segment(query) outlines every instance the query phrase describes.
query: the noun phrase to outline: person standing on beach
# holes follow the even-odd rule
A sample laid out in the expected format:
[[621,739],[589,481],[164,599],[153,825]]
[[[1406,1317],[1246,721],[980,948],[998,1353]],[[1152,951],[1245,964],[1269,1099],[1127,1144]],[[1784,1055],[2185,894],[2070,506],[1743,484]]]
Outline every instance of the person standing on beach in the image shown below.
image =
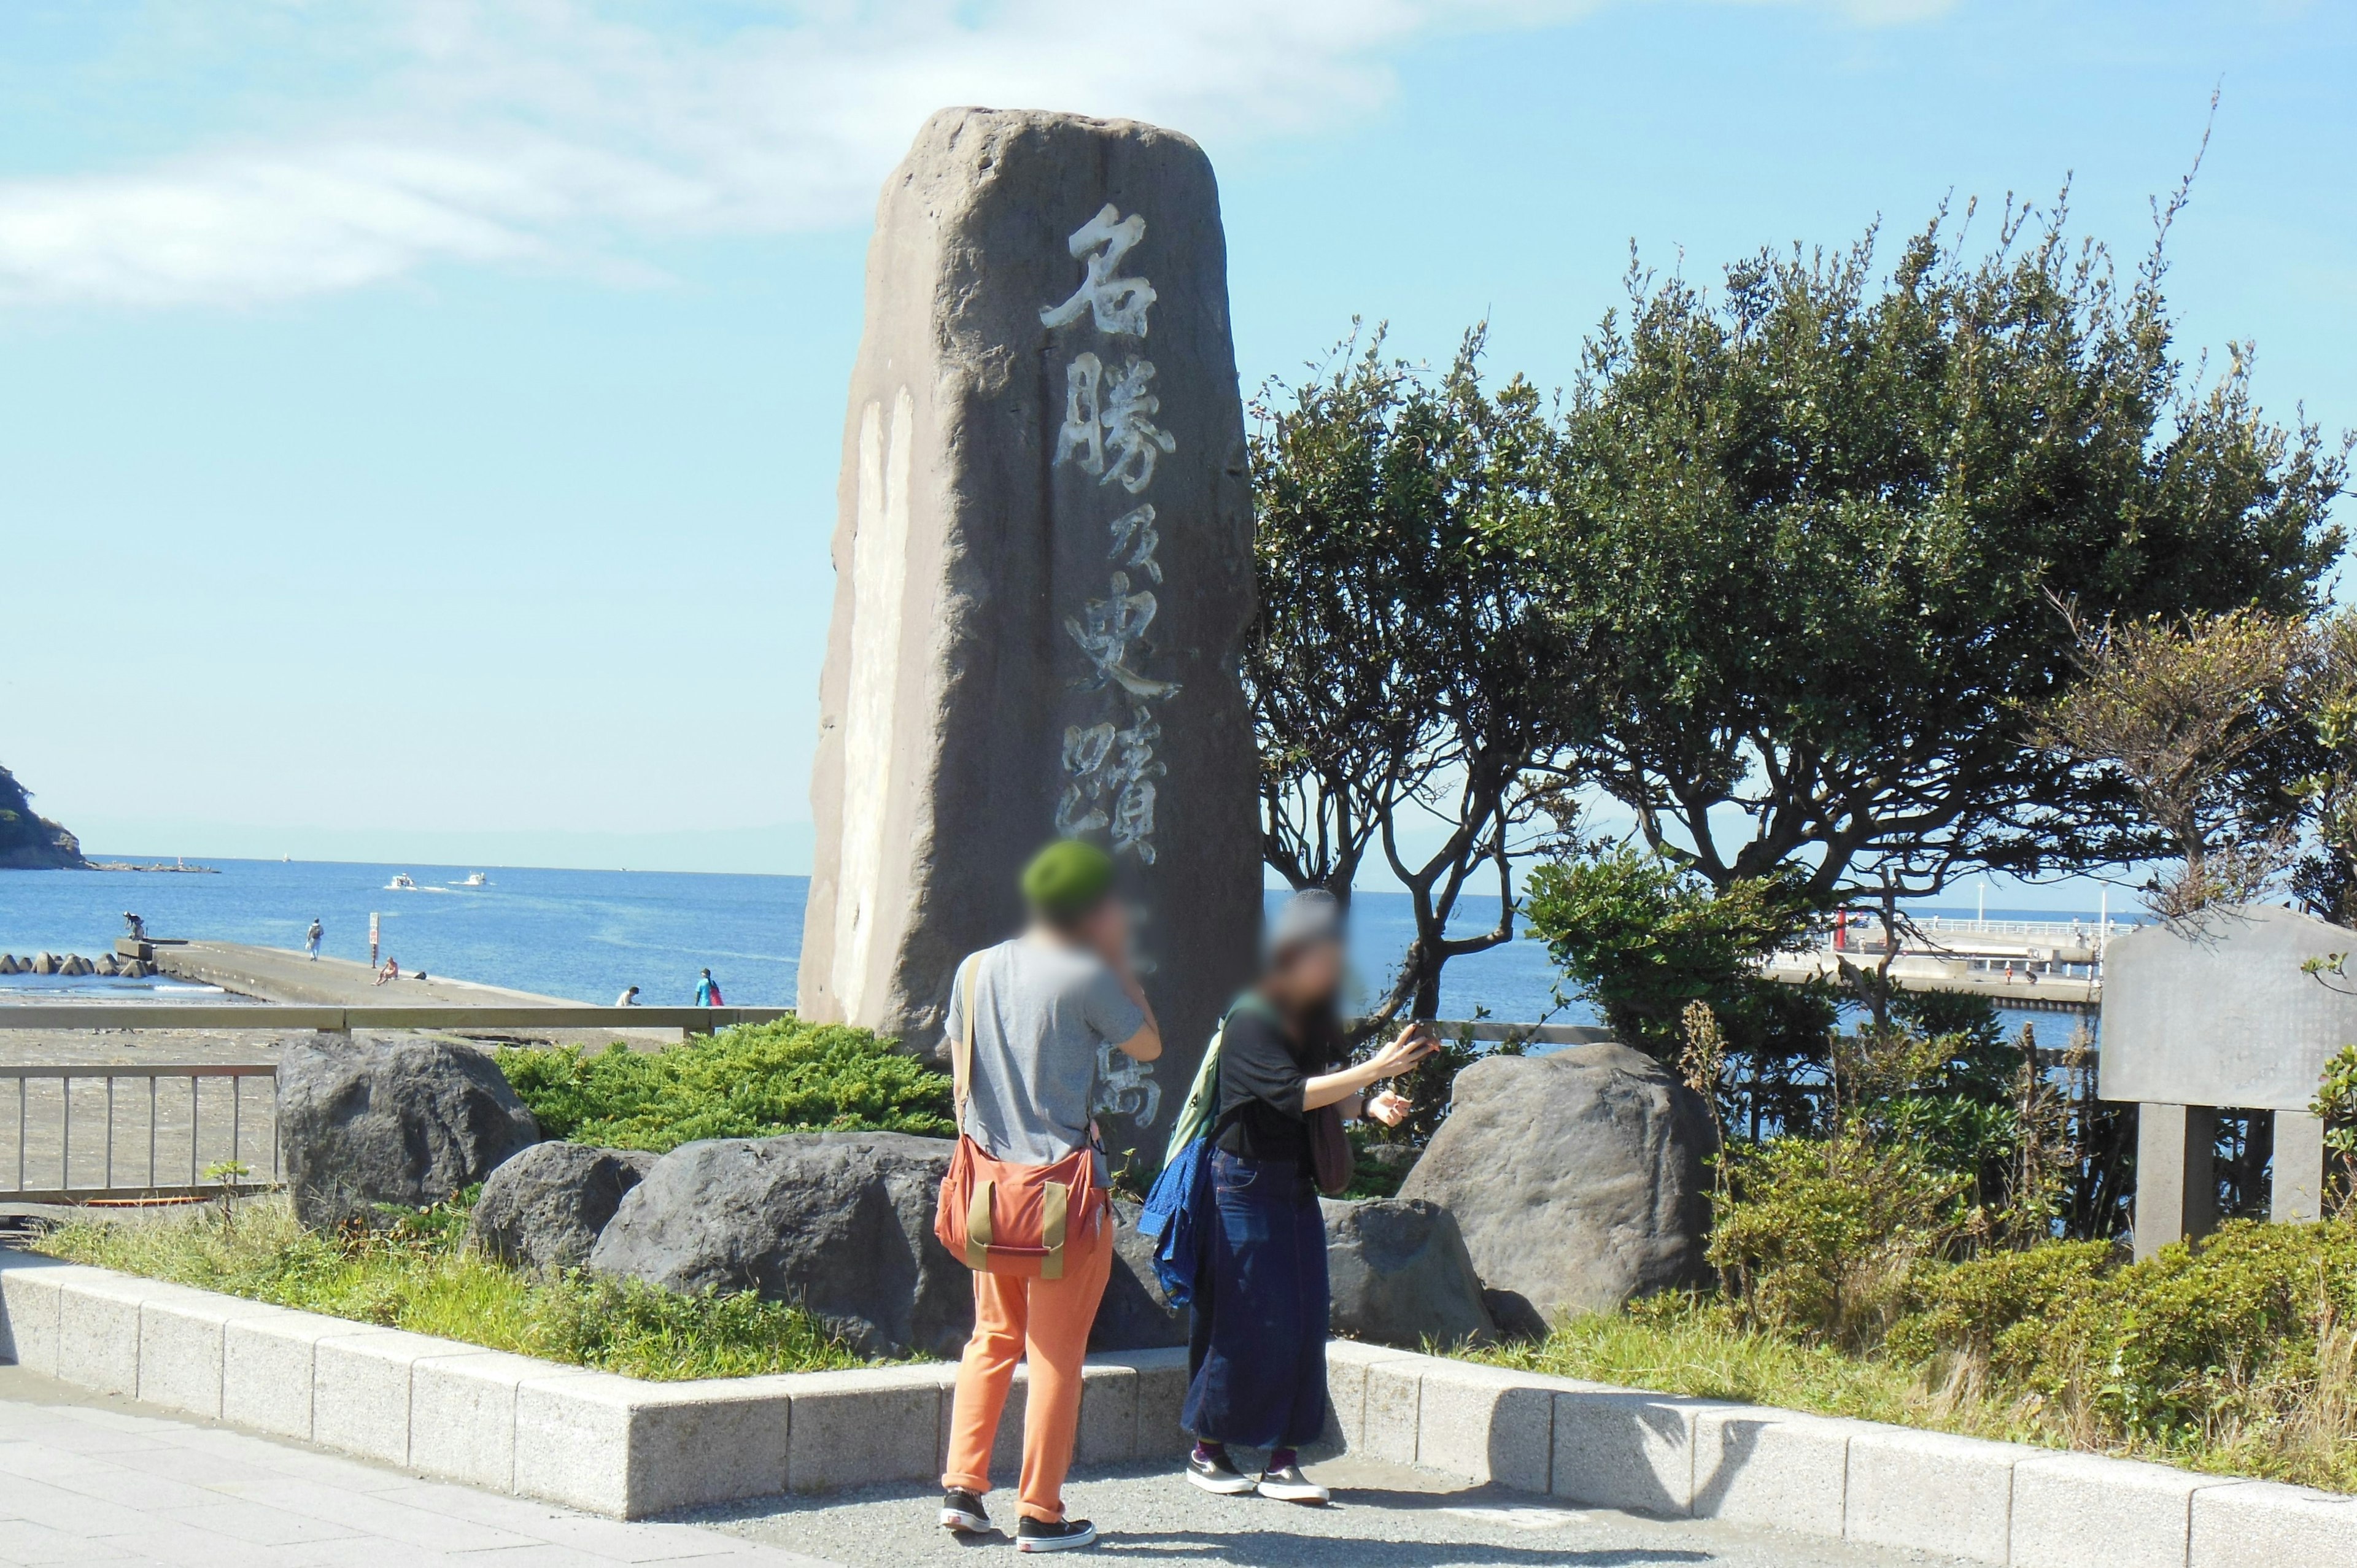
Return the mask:
[[701,972],[695,993],[694,1004],[698,1006],[712,1007],[726,1005],[720,990],[709,968],[704,968]]
[[324,934],[322,921],[316,916],[309,925],[306,938],[307,951],[310,961],[317,961]]
[[1053,1278],[975,1270],[975,1325],[957,1376],[940,1523],[954,1532],[984,1532],[993,1528],[984,1503],[996,1432],[1017,1359],[1028,1357],[1029,1370],[1018,1496],[1017,1551],[1028,1552],[1086,1547],[1097,1539],[1090,1520],[1066,1519],[1060,1489],[1072,1458],[1088,1336],[1109,1277],[1115,1220],[1107,1199],[1108,1172],[1092,1118],[1105,1045],[1144,1063],[1161,1055],[1159,1028],[1130,966],[1128,916],[1113,891],[1114,866],[1103,849],[1068,839],[1039,852],[1022,875],[1020,887],[1032,918],[1024,934],[968,957],[953,981],[944,1027],[953,1058],[963,1055],[957,1095],[961,1133],[994,1161],[1049,1166],[1092,1150],[1092,1205],[1069,1220],[1065,1255]]

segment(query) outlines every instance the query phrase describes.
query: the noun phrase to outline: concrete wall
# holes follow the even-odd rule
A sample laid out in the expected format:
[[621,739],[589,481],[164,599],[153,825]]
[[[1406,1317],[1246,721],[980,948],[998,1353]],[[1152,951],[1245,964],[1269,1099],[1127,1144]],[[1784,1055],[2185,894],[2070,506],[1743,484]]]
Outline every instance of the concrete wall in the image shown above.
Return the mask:
[[[0,1356],[82,1386],[345,1451],[418,1472],[623,1518],[769,1495],[938,1477],[955,1369],[945,1364],[682,1383],[650,1383],[0,1251]],[[1337,1341],[1328,1355],[1333,1445],[1483,1485],[1658,1517],[1703,1519],[2029,1568],[2277,1568],[2357,1561],[2357,1497],[1723,1402],[1649,1393]],[[1188,1441],[1177,1423],[1188,1376],[1183,1349],[1092,1358],[1086,1373],[1077,1456],[1082,1466],[1177,1462]],[[1019,1380],[1001,1429],[997,1464],[1012,1477],[1024,1394]]]

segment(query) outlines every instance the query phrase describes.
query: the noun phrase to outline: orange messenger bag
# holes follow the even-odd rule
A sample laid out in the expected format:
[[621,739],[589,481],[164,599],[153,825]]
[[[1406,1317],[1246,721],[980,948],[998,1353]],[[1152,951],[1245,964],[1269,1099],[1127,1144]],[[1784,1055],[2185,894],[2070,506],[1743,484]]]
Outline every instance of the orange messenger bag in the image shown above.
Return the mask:
[[941,1188],[934,1228],[938,1240],[973,1271],[1054,1281],[1063,1277],[1068,1240],[1076,1234],[1085,1240],[1102,1220],[1103,1199],[1093,1182],[1093,1153],[1087,1144],[1049,1165],[1014,1164],[989,1156],[963,1129],[972,1080],[975,1001],[971,958],[958,978],[963,999],[962,1028],[952,1044],[954,1102],[960,1135]]

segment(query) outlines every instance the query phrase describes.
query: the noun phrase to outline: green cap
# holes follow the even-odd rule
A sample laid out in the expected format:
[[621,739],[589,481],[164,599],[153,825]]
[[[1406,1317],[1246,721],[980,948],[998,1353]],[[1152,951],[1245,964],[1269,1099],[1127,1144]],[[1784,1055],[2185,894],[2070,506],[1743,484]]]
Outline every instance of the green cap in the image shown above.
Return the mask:
[[1088,912],[1109,893],[1115,874],[1112,858],[1099,847],[1080,840],[1067,839],[1051,843],[1035,855],[1020,875],[1021,893],[1036,910],[1052,918],[1070,918]]

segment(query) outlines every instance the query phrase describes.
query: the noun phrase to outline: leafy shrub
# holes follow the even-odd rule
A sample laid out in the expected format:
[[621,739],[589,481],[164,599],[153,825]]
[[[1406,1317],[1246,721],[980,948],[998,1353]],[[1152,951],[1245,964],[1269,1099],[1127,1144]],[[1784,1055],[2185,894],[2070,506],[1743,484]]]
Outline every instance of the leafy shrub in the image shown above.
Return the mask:
[[653,1053],[634,1052],[617,1043],[600,1054],[557,1048],[504,1050],[499,1064],[547,1136],[607,1146],[663,1152],[695,1140],[723,1137],[764,1137],[790,1132],[866,1130],[946,1136],[952,1133],[950,1080],[868,1031],[840,1026],[816,1026],[791,1017],[769,1025],[738,1026]]
[[1921,1285],[1926,1307],[1890,1336],[1893,1357],[1950,1356],[1982,1365],[1992,1382],[2051,1403],[2063,1425],[2085,1446],[2131,1445],[2208,1467],[2283,1474],[2350,1488],[2357,1483],[2357,1224],[2344,1220],[2302,1226],[2233,1221],[2201,1242],[2178,1243],[2140,1262],[2120,1265],[2113,1250],[2097,1244],[2061,1244],[1962,1263]]
[[67,1259],[287,1306],[651,1380],[745,1376],[859,1366],[862,1361],[806,1312],[747,1293],[680,1295],[642,1283],[598,1278],[576,1272],[551,1277],[522,1273],[472,1252],[463,1244],[468,1215],[462,1203],[403,1213],[386,1224],[324,1233],[304,1230],[282,1199],[228,1210],[210,1206],[145,1224],[77,1221],[44,1237],[41,1250]]
[[2001,1379],[2027,1376],[2038,1363],[2037,1339],[2049,1330],[2052,1319],[2090,1291],[2117,1259],[2114,1245],[2104,1242],[2061,1242],[2018,1251],[2002,1251],[1918,1277],[1921,1309],[1894,1328],[1888,1342],[1891,1355],[1904,1360],[1924,1361],[1943,1353],[1978,1357]]
[[1871,1345],[1911,1304],[1915,1273],[1940,1253],[1962,1229],[1966,1176],[1939,1168],[1906,1146],[1882,1146],[1846,1132],[1827,1140],[1777,1138],[1757,1151],[1727,1150],[1732,1200],[1722,1205],[1707,1256],[1738,1295],[1749,1316],[1760,1325],[1858,1347]]

